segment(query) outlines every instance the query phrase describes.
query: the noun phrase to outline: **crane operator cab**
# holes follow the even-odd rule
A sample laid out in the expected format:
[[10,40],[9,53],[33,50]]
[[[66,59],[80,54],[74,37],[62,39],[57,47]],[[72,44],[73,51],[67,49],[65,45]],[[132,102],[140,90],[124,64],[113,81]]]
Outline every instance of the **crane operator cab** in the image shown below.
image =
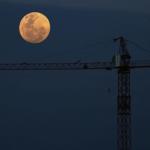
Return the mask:
[[121,56],[119,54],[115,54],[112,58],[112,63],[115,67],[119,67],[121,64]]

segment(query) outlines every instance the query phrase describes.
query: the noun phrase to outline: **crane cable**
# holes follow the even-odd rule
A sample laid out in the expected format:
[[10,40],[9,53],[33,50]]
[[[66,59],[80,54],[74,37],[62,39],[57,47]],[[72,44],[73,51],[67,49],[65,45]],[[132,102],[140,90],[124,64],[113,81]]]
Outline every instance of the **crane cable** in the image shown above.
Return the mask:
[[150,53],[150,50],[145,48],[139,44],[135,42],[130,40],[125,40],[128,42],[138,48],[140,48],[138,49],[149,53]]

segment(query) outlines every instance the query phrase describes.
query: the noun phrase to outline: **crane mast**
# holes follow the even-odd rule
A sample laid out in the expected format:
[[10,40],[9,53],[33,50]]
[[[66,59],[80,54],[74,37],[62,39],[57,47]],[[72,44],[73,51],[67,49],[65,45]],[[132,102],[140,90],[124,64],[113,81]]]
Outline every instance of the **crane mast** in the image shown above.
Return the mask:
[[131,105],[130,86],[130,60],[131,58],[127,49],[126,42],[124,38],[123,37],[119,37],[119,38],[113,40],[115,41],[119,41],[120,47],[120,64],[118,68],[118,88],[117,107],[117,144],[118,150],[131,150]]

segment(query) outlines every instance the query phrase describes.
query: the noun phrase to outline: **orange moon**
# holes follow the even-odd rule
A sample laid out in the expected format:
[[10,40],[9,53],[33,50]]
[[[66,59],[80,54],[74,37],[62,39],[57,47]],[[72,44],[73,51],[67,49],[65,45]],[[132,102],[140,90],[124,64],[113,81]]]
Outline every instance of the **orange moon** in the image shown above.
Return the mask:
[[49,19],[43,14],[39,12],[33,12],[26,14],[21,20],[19,26],[19,32],[22,38],[26,41],[33,44],[37,44],[42,42],[46,39],[48,38],[51,28],[51,25]]

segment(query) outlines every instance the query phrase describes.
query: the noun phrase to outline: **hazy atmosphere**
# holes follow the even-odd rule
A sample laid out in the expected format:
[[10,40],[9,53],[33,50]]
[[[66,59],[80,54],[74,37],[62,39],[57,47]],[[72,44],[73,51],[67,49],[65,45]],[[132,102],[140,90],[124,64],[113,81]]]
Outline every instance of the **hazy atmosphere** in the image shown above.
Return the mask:
[[[150,13],[149,6],[150,6],[150,2],[147,0],[128,0],[124,1],[116,0],[50,0],[52,1],[46,0],[32,0],[28,1],[20,0],[10,0],[12,1],[6,0],[8,1],[6,2],[13,3],[20,3],[25,4],[46,5],[59,7],[59,6],[71,8],[89,9],[98,9],[115,10],[128,11],[133,12]],[[2,0],[0,0],[5,2],[7,1]]]
[[[0,136],[0,149],[3,150],[95,150],[104,150],[116,149],[116,120],[117,98],[117,71],[95,70],[86,70],[84,71],[0,71]],[[149,10],[150,2],[147,0],[134,0],[130,1],[110,0],[52,0],[51,1],[33,0],[29,2],[22,0],[0,0],[0,19],[1,17],[0,39],[1,43],[0,48],[0,63],[51,62],[71,62],[94,61],[111,61],[113,56],[118,51],[118,46],[113,43],[113,38],[122,35],[128,39],[137,43],[147,50],[144,50],[134,46],[130,43],[127,44],[133,60],[150,60],[150,8]],[[150,110],[149,93],[150,81],[149,79],[150,73],[149,69],[132,70],[131,75],[131,80],[132,114],[133,150],[150,150],[150,145],[149,141],[150,137]],[[44,13],[49,19],[51,23],[51,31],[49,37],[43,43],[36,45],[25,42],[19,34],[19,24],[22,17],[27,13],[33,11],[38,11]]]

